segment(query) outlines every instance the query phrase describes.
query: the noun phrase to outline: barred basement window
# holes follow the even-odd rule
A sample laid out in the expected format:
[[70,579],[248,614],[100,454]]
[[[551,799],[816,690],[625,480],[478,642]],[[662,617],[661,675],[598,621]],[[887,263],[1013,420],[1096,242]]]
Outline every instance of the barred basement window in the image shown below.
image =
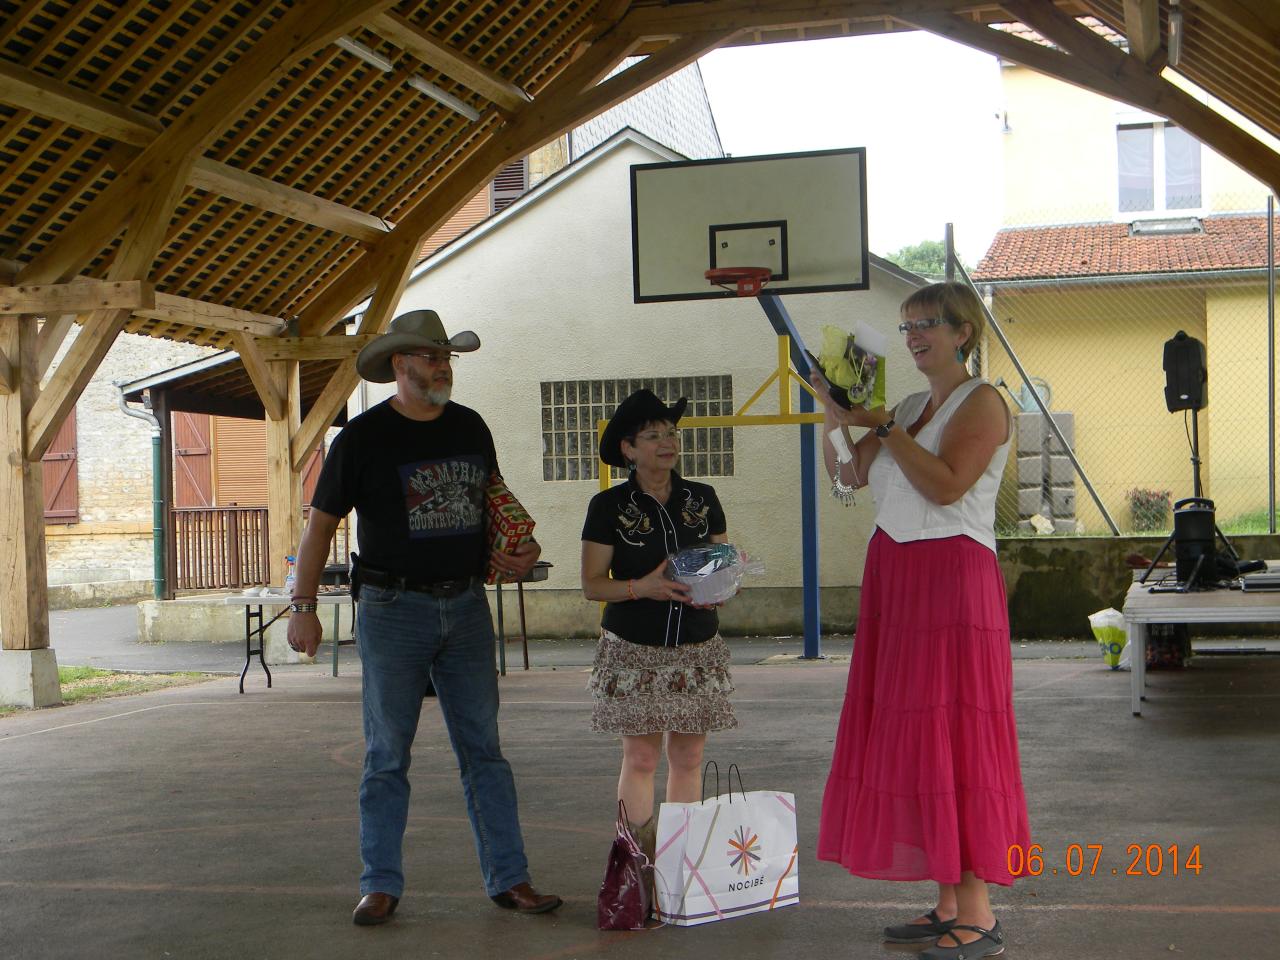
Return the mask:
[[[720,416],[733,414],[732,376],[726,375],[684,377],[557,381],[541,383],[544,480],[591,480],[599,478],[597,423],[612,414],[620,401],[636,390],[647,387],[668,404],[683,396],[690,398],[685,416]],[[702,427],[681,429],[680,475],[693,478],[734,475],[734,434],[730,427]],[[625,477],[624,470],[611,468],[613,479]]]

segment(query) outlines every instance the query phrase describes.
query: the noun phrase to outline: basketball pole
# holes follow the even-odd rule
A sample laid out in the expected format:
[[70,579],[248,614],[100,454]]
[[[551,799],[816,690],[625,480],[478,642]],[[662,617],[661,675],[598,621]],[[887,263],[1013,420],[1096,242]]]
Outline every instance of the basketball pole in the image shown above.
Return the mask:
[[[804,638],[803,659],[821,659],[821,647],[818,518],[818,491],[816,461],[815,427],[814,423],[801,423],[800,428],[800,460],[802,532],[802,595]],[[759,293],[757,298],[776,334],[789,340],[792,366],[796,370],[806,369],[807,363],[803,354],[803,341],[778,294],[767,291]],[[805,390],[800,390],[800,412],[811,414],[815,412],[814,398]]]

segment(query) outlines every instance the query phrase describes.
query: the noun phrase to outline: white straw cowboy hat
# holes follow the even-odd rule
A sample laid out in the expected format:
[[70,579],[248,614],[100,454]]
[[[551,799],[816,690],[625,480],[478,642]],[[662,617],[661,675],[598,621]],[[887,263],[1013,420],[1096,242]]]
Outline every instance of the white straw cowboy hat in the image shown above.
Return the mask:
[[432,349],[467,352],[477,350],[481,344],[479,337],[472,331],[462,331],[451,338],[447,336],[442,321],[435,310],[424,309],[402,314],[391,321],[387,332],[366,345],[357,356],[356,367],[361,377],[369,382],[388,383],[396,380],[391,361],[392,354]]

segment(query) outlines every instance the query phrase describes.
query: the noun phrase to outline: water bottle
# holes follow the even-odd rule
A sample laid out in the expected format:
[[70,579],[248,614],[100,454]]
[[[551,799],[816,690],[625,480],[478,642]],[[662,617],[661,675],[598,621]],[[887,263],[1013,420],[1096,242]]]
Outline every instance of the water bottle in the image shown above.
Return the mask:
[[286,569],[284,581],[284,594],[289,597],[293,596],[296,580],[296,563],[294,555],[286,555]]

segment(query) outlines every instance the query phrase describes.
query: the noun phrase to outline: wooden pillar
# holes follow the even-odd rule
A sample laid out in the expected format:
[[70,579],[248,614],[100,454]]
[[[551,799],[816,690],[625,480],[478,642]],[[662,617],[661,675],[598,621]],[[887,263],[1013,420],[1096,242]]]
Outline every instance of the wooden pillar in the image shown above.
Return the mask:
[[0,318],[0,353],[12,367],[12,392],[0,394],[0,453],[5,458],[0,467],[0,636],[0,703],[32,708],[61,703],[55,656],[49,646],[48,596],[44,532],[42,463],[27,459],[27,418],[38,396],[37,369],[37,322],[33,315]]
[[299,431],[301,420],[299,361],[275,361],[267,364],[276,395],[283,400],[283,419],[266,418],[268,480],[268,516],[270,551],[268,567],[272,586],[282,586],[285,574],[285,556],[296,552],[301,540],[303,507],[301,471],[294,469],[291,453],[293,439]]

